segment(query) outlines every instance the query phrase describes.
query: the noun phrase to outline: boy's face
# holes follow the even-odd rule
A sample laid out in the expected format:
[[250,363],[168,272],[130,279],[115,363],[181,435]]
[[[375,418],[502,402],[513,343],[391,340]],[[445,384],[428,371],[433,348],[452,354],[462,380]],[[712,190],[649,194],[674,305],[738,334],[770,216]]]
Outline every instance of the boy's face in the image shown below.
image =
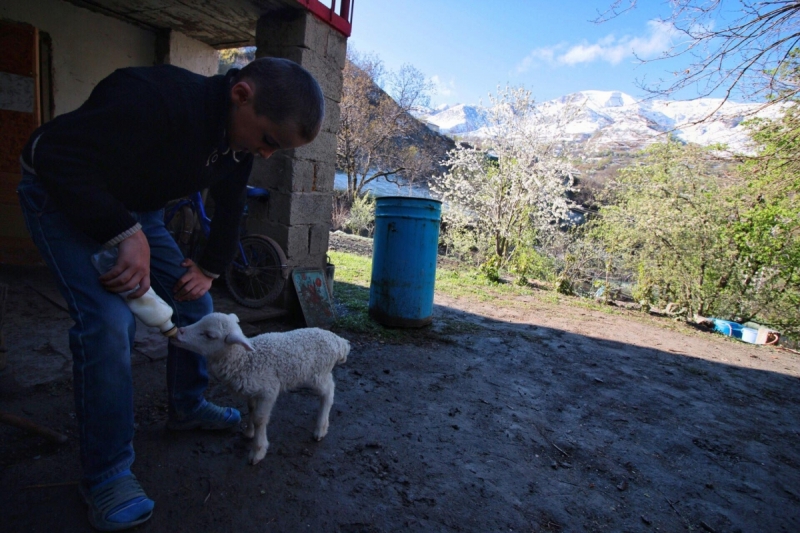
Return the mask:
[[231,148],[236,151],[243,150],[264,158],[269,158],[276,150],[295,148],[308,143],[299,134],[296,127],[291,123],[278,124],[264,116],[260,116],[255,113],[253,104],[254,89],[247,79],[237,82],[231,89],[232,105],[229,126],[229,140]]

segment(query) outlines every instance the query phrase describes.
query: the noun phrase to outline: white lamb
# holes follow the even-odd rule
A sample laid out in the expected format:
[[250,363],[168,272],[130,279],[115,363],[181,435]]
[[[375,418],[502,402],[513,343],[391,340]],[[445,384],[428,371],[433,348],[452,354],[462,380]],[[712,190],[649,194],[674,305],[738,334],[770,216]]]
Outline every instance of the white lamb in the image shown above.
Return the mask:
[[329,425],[329,413],[333,403],[335,386],[331,371],[336,364],[346,362],[350,349],[349,342],[331,332],[316,328],[305,328],[283,333],[265,333],[249,339],[243,334],[235,314],[212,313],[190,326],[180,328],[172,341],[177,345],[205,356],[211,373],[233,391],[247,398],[249,410],[246,437],[254,438],[249,456],[250,464],[256,464],[265,457],[269,444],[266,431],[271,411],[280,392],[308,386],[321,397],[314,438],[320,441],[327,433]]

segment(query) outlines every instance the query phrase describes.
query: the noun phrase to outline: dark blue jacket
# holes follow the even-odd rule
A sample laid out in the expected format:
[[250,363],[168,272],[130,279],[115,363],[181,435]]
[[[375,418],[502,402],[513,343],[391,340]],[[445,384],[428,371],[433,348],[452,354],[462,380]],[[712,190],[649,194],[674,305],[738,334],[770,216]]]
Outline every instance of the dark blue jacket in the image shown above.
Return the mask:
[[245,202],[246,185],[252,167],[253,155],[229,150],[226,136],[231,78],[237,71],[233,68],[227,75],[207,77],[170,65],[119,69],[100,82],[83,105],[44,124],[32,135],[22,154],[22,162],[39,176],[58,206],[78,228],[101,244],[112,243],[131,232],[137,225],[129,211],[150,211],[163,208],[168,201],[208,187],[215,206],[211,234],[198,265],[212,273],[221,273],[235,253],[240,219]]

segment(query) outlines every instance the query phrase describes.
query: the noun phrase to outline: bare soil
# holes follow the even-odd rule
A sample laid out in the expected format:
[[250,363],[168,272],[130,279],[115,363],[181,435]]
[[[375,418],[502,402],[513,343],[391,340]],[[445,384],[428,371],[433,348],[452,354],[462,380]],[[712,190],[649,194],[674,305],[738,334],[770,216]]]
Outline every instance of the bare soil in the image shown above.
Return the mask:
[[[339,330],[354,346],[347,363],[334,370],[337,387],[329,435],[319,444],[311,439],[317,400],[305,391],[280,397],[268,430],[271,445],[266,459],[254,467],[247,464],[247,442],[241,431],[172,433],[165,430],[165,365],[155,346],[140,345],[134,357],[137,420],[135,473],[156,505],[153,519],[136,531],[169,532],[360,532],[421,531],[800,532],[800,357],[768,346],[755,346],[697,330],[680,323],[622,310],[594,310],[533,295],[507,302],[480,302],[437,295],[433,326],[407,332],[392,343]],[[0,410],[22,416],[69,436],[63,445],[11,426],[0,425],[0,508],[3,532],[91,532],[78,492],[78,447],[65,342],[69,322],[63,310],[45,299],[41,272],[0,269],[0,281],[11,284],[4,329],[13,367],[0,378]],[[43,361],[67,367],[60,378],[36,384],[20,378]],[[248,323],[250,332],[290,329],[299,325],[279,319]],[[246,410],[246,403],[213,386],[209,398]],[[228,306],[223,289],[214,289],[216,301]],[[337,237],[331,247],[345,247]]]

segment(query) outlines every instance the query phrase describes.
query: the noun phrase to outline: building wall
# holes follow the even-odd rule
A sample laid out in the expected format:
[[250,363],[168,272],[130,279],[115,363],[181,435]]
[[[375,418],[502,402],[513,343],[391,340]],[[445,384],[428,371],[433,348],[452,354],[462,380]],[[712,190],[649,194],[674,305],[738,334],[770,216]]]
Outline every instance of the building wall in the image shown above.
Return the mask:
[[78,108],[88,97],[91,91],[98,82],[117,68],[138,65],[152,65],[154,60],[155,34],[144,29],[80,8],[59,0],[3,0],[0,4],[0,18],[17,22],[25,22],[49,34],[52,40],[54,115],[62,114]]
[[[54,106],[54,116],[74,110],[84,102],[98,82],[116,69],[131,66],[152,66],[155,61],[156,33],[58,0],[3,0],[0,4],[0,19],[28,23],[49,35],[52,42],[52,63]],[[217,74],[218,52],[205,44],[174,31],[169,33],[169,51],[164,61],[205,75]]]
[[169,53],[165,63],[182,67],[196,73],[208,76],[217,75],[219,60],[219,54],[217,50],[205,44],[190,38],[178,32],[172,31],[169,36]]
[[[0,263],[21,264],[41,263],[41,259],[25,229],[15,190],[20,178],[17,156],[28,137],[38,124],[35,83],[37,37],[31,26],[47,36],[49,53],[42,49],[42,61],[49,61],[50,67],[44,66],[41,71],[43,85],[52,89],[41,91],[43,120],[57,116],[76,109],[86,100],[97,83],[117,68],[154,65],[156,58],[156,46],[160,44],[162,61],[180,66],[201,74],[216,74],[219,54],[212,48],[177,32],[160,32],[152,31],[57,0],[0,0],[0,21],[25,24],[30,37],[26,50],[30,52],[30,64],[18,71],[0,72],[0,134],[0,259]],[[0,55],[18,60],[22,50],[0,49]],[[17,42],[10,38],[11,30],[7,29],[5,42]]]

